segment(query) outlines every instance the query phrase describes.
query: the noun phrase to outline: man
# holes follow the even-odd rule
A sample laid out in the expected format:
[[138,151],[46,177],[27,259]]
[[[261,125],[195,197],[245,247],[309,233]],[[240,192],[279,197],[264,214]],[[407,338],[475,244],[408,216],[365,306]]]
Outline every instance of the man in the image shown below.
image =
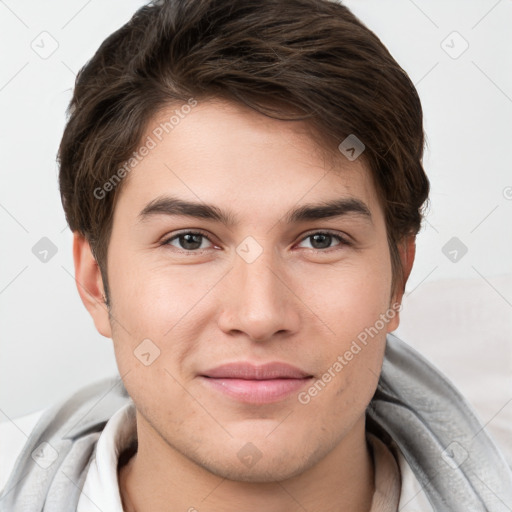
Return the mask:
[[415,242],[429,185],[422,167],[423,134],[421,105],[413,84],[377,38],[342,5],[324,0],[240,1],[158,1],[139,10],[130,22],[109,37],[79,74],[59,154],[62,201],[73,236],[77,289],[99,332],[113,341],[120,378],[93,384],[43,414],[18,459],[0,501],[3,510],[207,511],[252,510],[292,511],[508,510],[512,502],[512,475],[503,458],[465,402],[444,377],[391,333],[398,326],[401,298],[414,261]]

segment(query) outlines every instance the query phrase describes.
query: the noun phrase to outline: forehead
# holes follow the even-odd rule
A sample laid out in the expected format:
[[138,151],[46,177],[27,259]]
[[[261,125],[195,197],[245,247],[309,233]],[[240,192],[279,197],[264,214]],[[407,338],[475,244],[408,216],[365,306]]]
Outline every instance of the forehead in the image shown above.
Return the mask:
[[118,207],[139,208],[138,214],[150,202],[164,195],[170,195],[199,202],[228,205],[230,211],[239,210],[253,216],[263,217],[265,212],[282,214],[279,204],[288,211],[292,205],[311,203],[319,200],[330,201],[339,198],[359,200],[373,210],[379,206],[369,169],[362,157],[350,162],[343,154],[334,155],[319,145],[311,135],[308,125],[301,121],[283,121],[272,119],[244,106],[220,100],[198,102],[193,108],[182,109],[183,104],[174,104],[156,114],[149,123],[140,144],[150,148],[126,177]]

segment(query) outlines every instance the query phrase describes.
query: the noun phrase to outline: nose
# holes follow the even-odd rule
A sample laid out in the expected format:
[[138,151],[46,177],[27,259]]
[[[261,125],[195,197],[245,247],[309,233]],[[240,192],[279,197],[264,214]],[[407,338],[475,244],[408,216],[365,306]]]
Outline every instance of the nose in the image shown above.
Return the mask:
[[223,296],[222,301],[223,306],[218,322],[220,328],[228,334],[241,336],[241,332],[252,341],[263,342],[274,338],[289,336],[299,330],[301,317],[299,308],[300,302],[294,294],[291,284],[287,278],[285,270],[271,249],[266,249],[253,261],[247,260],[237,254],[235,258],[234,267],[227,276],[221,292]]

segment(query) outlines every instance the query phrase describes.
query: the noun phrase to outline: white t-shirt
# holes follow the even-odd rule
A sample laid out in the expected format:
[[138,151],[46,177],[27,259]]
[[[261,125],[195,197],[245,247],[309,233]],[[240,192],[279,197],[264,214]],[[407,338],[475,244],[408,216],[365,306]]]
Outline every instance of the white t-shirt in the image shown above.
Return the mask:
[[[132,440],[136,431],[135,418],[132,404],[128,404],[116,412],[106,424],[98,440],[77,507],[77,512],[96,512],[100,510],[112,512],[123,512],[119,488],[117,467],[120,453],[124,451]],[[372,435],[368,437],[374,451],[376,471],[376,492],[371,512],[386,512],[393,510],[404,512],[434,512],[419,483],[404,457],[398,452],[398,461],[399,475],[395,475],[396,461],[384,444]],[[18,455],[33,428],[44,410],[14,420],[0,423],[0,491],[4,487]],[[389,506],[391,502],[395,501],[399,494],[398,508]],[[397,489],[397,480],[398,476],[401,482],[401,488]]]

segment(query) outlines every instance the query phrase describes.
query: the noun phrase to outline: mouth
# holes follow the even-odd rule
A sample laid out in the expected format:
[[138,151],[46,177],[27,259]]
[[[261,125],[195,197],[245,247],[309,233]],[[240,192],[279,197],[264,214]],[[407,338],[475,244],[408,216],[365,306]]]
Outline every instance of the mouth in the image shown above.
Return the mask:
[[206,371],[198,377],[208,388],[240,402],[251,404],[264,404],[278,402],[297,392],[312,380],[314,376],[288,363],[274,362],[258,366],[246,362],[238,362],[234,363],[228,363]]

